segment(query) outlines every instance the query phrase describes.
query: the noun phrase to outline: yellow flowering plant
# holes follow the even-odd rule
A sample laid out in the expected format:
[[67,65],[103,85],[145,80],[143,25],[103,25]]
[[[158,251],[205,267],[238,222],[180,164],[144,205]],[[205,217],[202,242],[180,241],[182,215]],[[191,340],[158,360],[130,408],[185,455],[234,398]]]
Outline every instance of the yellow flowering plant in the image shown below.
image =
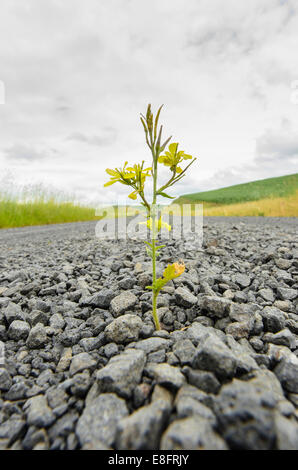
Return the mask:
[[[184,262],[169,264],[163,272],[163,276],[159,278],[156,277],[156,260],[159,252],[166,245],[157,245],[157,241],[158,233],[164,228],[171,231],[171,226],[164,222],[161,217],[158,219],[156,207],[158,196],[174,199],[164,191],[179,181],[184,177],[187,170],[196,159],[182,150],[178,150],[179,143],[169,143],[172,137],[167,138],[162,144],[161,141],[163,128],[162,124],[158,127],[160,113],[163,106],[160,106],[154,119],[150,103],[147,108],[146,115],[141,114],[140,118],[144,129],[146,142],[151,152],[152,163],[151,167],[144,168],[145,162],[131,166],[127,166],[129,162],[125,162],[123,168],[107,169],[106,172],[112,178],[103,186],[107,187],[117,182],[129,186],[134,190],[127,196],[134,201],[139,197],[142,205],[146,208],[147,220],[144,224],[150,229],[151,234],[151,241],[146,243],[147,254],[152,258],[152,285],[146,287],[152,291],[152,309],[153,317],[156,329],[160,331],[160,325],[157,312],[157,298],[160,291],[168,282],[180,276],[185,271]],[[162,164],[169,168],[170,172],[170,176],[166,183],[157,188],[158,164]],[[150,204],[145,195],[145,182],[148,177],[152,178],[153,182],[153,192],[152,201]],[[191,160],[184,169],[180,166],[186,160]]]

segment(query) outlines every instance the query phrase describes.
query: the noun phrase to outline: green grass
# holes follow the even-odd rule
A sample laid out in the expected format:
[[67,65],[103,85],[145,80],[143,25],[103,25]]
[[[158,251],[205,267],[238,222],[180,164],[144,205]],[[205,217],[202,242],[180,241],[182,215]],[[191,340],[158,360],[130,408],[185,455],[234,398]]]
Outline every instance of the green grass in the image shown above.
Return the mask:
[[187,194],[182,195],[172,203],[179,203],[177,204],[202,202],[209,203],[208,206],[215,205],[223,205],[240,203],[252,201],[258,201],[262,199],[275,198],[285,198],[294,194],[298,189],[298,173],[290,175],[266,179],[232,186],[210,191]]
[[[11,183],[5,185],[5,182],[0,182],[0,229],[38,225],[42,225],[99,220],[104,216],[111,219],[115,214],[112,206],[88,207],[76,201],[74,196],[55,189],[47,188],[41,184],[19,187]],[[119,207],[116,217],[121,217],[125,215],[126,211],[125,207]],[[132,210],[132,215],[140,211],[142,206],[138,206],[128,210],[128,216]]]
[[[194,193],[184,195],[175,200],[174,203],[204,203],[204,215],[245,216],[259,215],[268,216],[298,216],[298,174],[261,180],[205,192]],[[0,229],[26,226],[97,220],[102,217],[96,216],[95,208],[85,206],[75,202],[73,198],[62,193],[48,191],[40,186],[25,188],[12,195],[12,192],[4,191],[4,184],[0,189]],[[108,217],[113,217],[112,208],[106,208]],[[118,216],[124,215],[124,211],[120,208]],[[133,215],[136,209],[142,210],[133,206]]]
[[95,217],[95,209],[86,207],[70,202],[59,202],[54,199],[46,200],[36,200],[24,202],[19,202],[15,200],[5,199],[0,200],[0,228],[8,228],[35,225],[44,225],[48,224],[72,222],[95,220],[99,220],[99,217]]

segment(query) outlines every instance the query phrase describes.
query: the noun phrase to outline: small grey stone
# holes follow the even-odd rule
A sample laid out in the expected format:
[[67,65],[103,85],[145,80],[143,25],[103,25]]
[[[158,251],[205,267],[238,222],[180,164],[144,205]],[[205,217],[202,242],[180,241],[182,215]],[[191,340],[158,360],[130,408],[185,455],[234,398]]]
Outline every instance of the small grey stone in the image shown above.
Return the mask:
[[194,370],[189,367],[185,367],[183,370],[188,379],[189,384],[193,385],[207,393],[217,394],[220,388],[220,383],[212,372],[202,371],[198,370]]
[[96,373],[98,388],[100,392],[114,392],[123,397],[126,398],[130,397],[135,387],[140,381],[146,358],[144,352],[133,349],[127,349],[122,353],[112,357],[107,365]]
[[27,432],[22,441],[22,448],[26,450],[32,450],[37,445],[39,445],[44,444],[47,449],[49,446],[48,437],[46,432],[45,429],[37,429],[33,426],[30,426]]
[[30,326],[27,322],[20,320],[14,320],[10,325],[8,330],[8,334],[9,338],[14,340],[17,341],[21,339],[25,339],[28,337],[30,330]]
[[236,291],[234,295],[234,302],[240,303],[244,303],[248,301],[247,296],[245,292],[241,291]]
[[193,360],[196,350],[196,349],[190,339],[182,339],[175,342],[175,343],[173,347],[173,351],[175,355],[179,358],[180,362],[182,365],[191,364]]
[[146,383],[140,383],[140,384],[136,386],[133,392],[133,403],[135,408],[138,408],[142,406],[147,398],[148,398],[151,391],[151,385],[150,385]]
[[169,403],[162,400],[156,400],[150,404],[140,408],[127,417],[123,418],[119,423],[117,429],[116,448],[120,450],[157,450],[159,447],[159,443],[160,437],[169,417],[171,410]]
[[195,415],[203,418],[207,419],[212,426],[216,426],[216,418],[213,412],[205,405],[201,403],[197,400],[191,397],[184,397],[175,401],[175,404],[178,418],[184,418]]
[[231,303],[231,301],[222,297],[210,296],[206,296],[202,298],[201,304],[201,308],[204,313],[204,311],[206,312],[208,316],[213,317],[220,318],[225,317],[227,313]]
[[62,345],[68,347],[76,345],[80,341],[81,337],[80,330],[76,328],[72,328],[72,329],[65,330],[60,336],[60,340]]
[[43,323],[41,324],[47,325],[48,321],[48,314],[44,312],[37,310],[33,310],[29,313],[28,317],[28,321],[29,321],[31,326],[34,326],[38,323]]
[[148,362],[158,363],[162,363],[166,361],[166,354],[165,350],[158,350],[158,351],[148,354],[147,359]]
[[144,351],[147,354],[157,351],[161,349],[168,349],[171,342],[167,339],[158,337],[152,337],[137,342],[134,346],[136,349]]
[[233,322],[228,325],[225,329],[226,333],[231,335],[237,340],[241,339],[242,338],[248,338],[249,336],[250,330],[251,332],[253,322],[247,321],[243,321],[241,322]]
[[197,304],[198,299],[188,290],[186,288],[178,287],[175,291],[175,297],[177,304],[184,307],[189,308]]
[[292,353],[287,356],[283,357],[279,364],[275,367],[274,372],[278,378],[282,385],[285,390],[291,393],[298,393],[298,358]]
[[106,327],[105,331],[106,337],[108,341],[120,344],[122,343],[125,344],[137,340],[143,324],[142,320],[136,315],[126,314],[119,317],[114,320]]
[[104,346],[104,352],[106,357],[109,358],[110,358],[115,355],[119,353],[119,349],[117,345],[118,344],[113,343],[109,343]]
[[266,331],[269,331],[275,333],[283,329],[284,329],[286,320],[285,315],[282,311],[275,307],[272,307],[266,306],[262,312],[261,313]]
[[172,408],[173,400],[173,393],[169,390],[168,389],[157,384],[154,387],[153,394],[152,392],[151,398],[151,402],[158,401],[156,400],[161,400],[165,402]]
[[113,393],[104,393],[89,402],[85,408],[83,413],[79,419],[76,428],[76,434],[82,446],[88,443],[95,443],[99,441],[109,446],[113,444],[115,439],[117,425],[120,419],[128,415],[128,410],[125,401],[117,396]]
[[109,308],[110,305],[112,300],[115,296],[116,295],[114,291],[110,289],[106,288],[103,288],[103,289],[91,297],[89,298],[83,298],[80,300],[80,304],[86,305],[84,304],[90,305],[94,307],[105,308]]
[[245,304],[241,303],[239,304],[232,302],[228,308],[229,314],[230,319],[234,321],[239,322],[247,321],[251,320],[256,312],[260,310],[259,306],[256,304]]
[[72,360],[70,367],[70,376],[74,376],[73,375],[86,369],[94,368],[96,364],[96,362],[88,353],[84,352],[79,354],[78,354],[73,357]]
[[52,370],[46,368],[40,373],[36,381],[36,383],[37,385],[42,387],[46,385],[47,384],[51,384],[51,386],[54,380],[54,374]]
[[262,350],[264,346],[263,342],[260,338],[255,336],[249,339],[249,342],[254,349],[258,352]]
[[35,349],[43,347],[47,343],[48,339],[46,330],[44,326],[40,323],[36,324],[31,330],[27,339],[27,346],[31,349]]
[[121,315],[121,314],[130,309],[135,305],[137,301],[137,297],[132,293],[130,291],[127,291],[123,292],[119,295],[113,298],[111,302],[111,308],[113,313],[117,316]]
[[26,319],[25,314],[23,313],[21,308],[20,305],[13,303],[15,302],[10,302],[4,311],[4,315],[8,324],[10,324],[14,321],[17,320],[21,320],[25,321]]
[[163,450],[221,450],[226,450],[227,446],[222,438],[218,434],[214,432],[211,425],[207,419],[197,415],[174,421],[167,429],[162,436],[160,449]]
[[13,417],[3,422],[5,423],[0,424],[0,444],[2,440],[6,441],[8,447],[18,439],[24,435],[26,427],[26,422],[22,419],[19,417]]
[[258,291],[258,293],[265,301],[274,302],[275,298],[274,294],[272,290],[273,289],[267,288],[263,288]]
[[52,388],[54,389],[50,389],[46,392],[46,396],[49,406],[53,409],[66,404],[68,399],[68,396],[64,390],[60,388]]
[[140,332],[140,336],[143,338],[149,338],[154,332],[154,327],[152,323],[148,324],[143,324],[142,328]]
[[197,321],[195,321],[190,327],[186,329],[185,334],[182,333],[184,332],[181,332],[185,337],[190,339],[195,346],[197,346],[203,339],[209,335],[211,331],[214,332],[214,330],[208,326],[204,326],[204,325]]
[[174,317],[171,311],[169,310],[167,310],[163,316],[162,322],[164,323],[162,324],[169,326],[173,324],[174,322]]
[[275,261],[276,266],[281,269],[284,270],[285,270],[289,269],[293,261],[282,258],[276,258]]
[[92,351],[101,347],[105,344],[106,340],[104,333],[100,333],[97,337],[89,337],[81,339],[79,343],[83,348],[86,352]]
[[49,427],[56,419],[54,414],[52,410],[48,405],[46,397],[43,395],[39,395],[29,399],[26,403],[25,408],[27,416],[27,420],[28,424],[34,426],[42,428],[45,427]]
[[118,284],[120,288],[125,290],[132,289],[133,287],[136,283],[136,279],[135,279],[131,277],[127,276],[118,282]]
[[291,301],[297,298],[298,294],[298,292],[296,289],[279,287],[278,286],[277,291],[278,295],[281,300],[289,300]]
[[64,414],[58,419],[55,422],[49,429],[48,427],[48,434],[51,441],[53,441],[61,437],[65,437],[75,430],[75,424],[78,419],[78,413],[74,410],[70,410]]
[[291,310],[291,302],[287,300],[276,300],[273,305],[275,307],[282,311],[287,312]]
[[296,349],[297,345],[297,340],[295,336],[286,328],[274,334],[269,332],[264,335],[262,339],[265,341],[270,342],[274,344],[287,346],[290,349]]
[[233,354],[236,359],[236,374],[240,375],[248,373],[255,370],[259,369],[258,365],[252,356],[253,356],[253,351],[248,341],[243,339],[241,344],[237,341],[230,335],[226,335],[225,342]]
[[251,281],[249,277],[250,276],[248,276],[244,274],[239,273],[234,276],[233,277],[233,281],[241,287],[244,288],[248,287],[250,285]]
[[49,322],[50,326],[56,329],[63,329],[65,325],[65,321],[62,315],[58,313],[55,314],[50,317],[50,318]]
[[82,373],[78,373],[74,375],[72,383],[71,389],[70,389],[73,396],[80,398],[84,398],[86,395],[90,387],[91,383],[90,374],[88,370],[84,370]]
[[0,368],[0,391],[8,391],[10,388],[12,384],[12,379],[8,371],[4,368]]
[[30,310],[38,310],[46,313],[50,311],[51,307],[51,305],[50,303],[45,301],[38,298],[33,298],[29,300],[28,305]]
[[27,393],[29,389],[28,385],[22,381],[14,383],[10,388],[9,391],[5,393],[5,399],[11,401],[24,399],[27,395]]
[[72,348],[65,348],[62,353],[59,361],[57,365],[56,370],[58,372],[63,372],[68,369],[72,358]]
[[213,409],[218,419],[221,432],[231,449],[254,450],[264,450],[272,449],[274,445],[276,437],[274,422],[274,409],[278,401],[284,397],[279,383],[273,373],[267,370],[259,370],[254,373],[254,377],[247,381],[243,381],[234,378],[230,383],[223,385],[220,392],[213,401]]
[[232,378],[236,374],[237,361],[236,357],[228,347],[215,335],[211,335],[203,339],[198,348],[192,364],[193,368],[205,370],[212,372],[220,379]]
[[166,363],[160,364],[155,364],[150,368],[150,372],[152,373],[156,383],[162,386],[175,390],[180,388],[186,381],[184,376],[181,372],[179,368],[170,365]]
[[286,325],[290,331],[294,333],[296,335],[298,335],[298,319],[297,321],[291,318],[286,320]]

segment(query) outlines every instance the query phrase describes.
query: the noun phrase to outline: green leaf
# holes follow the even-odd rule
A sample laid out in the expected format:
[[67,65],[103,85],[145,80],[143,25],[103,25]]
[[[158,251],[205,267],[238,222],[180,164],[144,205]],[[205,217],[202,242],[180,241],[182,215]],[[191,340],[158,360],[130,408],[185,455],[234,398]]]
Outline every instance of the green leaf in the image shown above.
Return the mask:
[[143,125],[146,136],[148,132],[148,131],[145,121],[142,116],[140,119]]
[[152,250],[150,248],[146,247],[146,251],[148,256],[152,259],[153,255]]
[[163,273],[163,277],[167,280],[167,282],[171,280],[175,277],[175,267],[173,265],[169,264],[166,269],[165,269]]
[[169,280],[167,280],[163,278],[158,278],[153,286],[153,289],[158,292],[163,288],[168,281]]
[[169,195],[164,192],[159,192],[156,194],[167,198],[174,199],[176,198],[174,197]]
[[157,127],[160,113],[163,106],[164,105],[161,105],[156,115],[154,129],[154,140],[156,139]]
[[171,140],[172,136],[170,136],[162,145],[159,150],[162,152],[165,148],[169,141]]

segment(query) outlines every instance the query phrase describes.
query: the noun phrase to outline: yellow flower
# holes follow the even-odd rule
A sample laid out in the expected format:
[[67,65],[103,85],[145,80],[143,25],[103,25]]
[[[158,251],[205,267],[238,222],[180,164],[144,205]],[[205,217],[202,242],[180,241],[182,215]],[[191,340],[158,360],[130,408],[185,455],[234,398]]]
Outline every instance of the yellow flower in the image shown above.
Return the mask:
[[[155,220],[155,226],[157,230],[158,231],[159,231],[163,228],[165,228],[169,231],[171,230],[171,226],[162,220],[161,216],[160,218]],[[149,218],[146,222],[139,222],[139,224],[144,225],[146,225],[151,231],[153,226],[152,219],[153,218]]]
[[128,162],[125,162],[123,168],[110,169],[106,169],[106,173],[111,177],[110,181],[104,184],[104,187],[107,187],[117,182],[126,185],[131,186],[134,190],[128,197],[131,199],[137,199],[137,195],[144,190],[144,186],[145,180],[148,176],[151,176],[150,172],[153,171],[151,167],[143,169],[144,161],[141,165],[136,163],[133,167],[127,167]]
[[182,161],[194,158],[192,156],[187,154],[186,155],[184,151],[178,151],[178,143],[173,143],[168,146],[168,151],[166,151],[164,155],[159,156],[158,161],[166,166],[169,166],[171,170],[176,171],[178,174],[182,172],[182,168],[177,165],[182,162],[184,162]]

